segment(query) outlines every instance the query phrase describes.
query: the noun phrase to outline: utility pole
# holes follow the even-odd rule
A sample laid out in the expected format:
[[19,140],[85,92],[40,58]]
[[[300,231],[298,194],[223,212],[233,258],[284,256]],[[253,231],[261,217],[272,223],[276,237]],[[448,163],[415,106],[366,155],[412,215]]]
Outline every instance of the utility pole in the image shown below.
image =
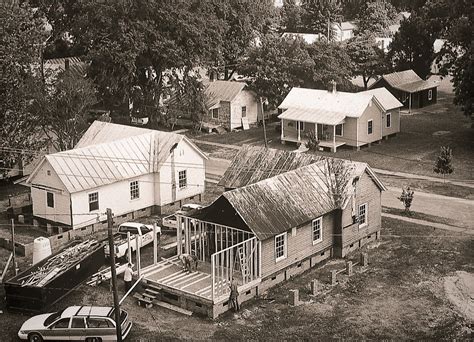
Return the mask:
[[121,327],[120,314],[120,307],[118,295],[116,270],[115,263],[115,253],[112,230],[113,226],[112,212],[110,208],[107,208],[106,215],[107,215],[108,233],[108,237],[110,256],[111,270],[113,293],[114,307],[115,315],[116,329],[117,341],[120,342],[122,341]]
[[268,147],[266,132],[265,119],[265,115],[263,103],[263,99],[264,98],[260,97],[261,106],[262,116],[262,122],[263,126],[264,138],[265,148],[269,148]]
[[13,265],[15,276],[17,275],[17,269],[16,258],[15,243],[14,224],[14,220],[12,217],[11,222],[11,231],[12,249],[12,256]]

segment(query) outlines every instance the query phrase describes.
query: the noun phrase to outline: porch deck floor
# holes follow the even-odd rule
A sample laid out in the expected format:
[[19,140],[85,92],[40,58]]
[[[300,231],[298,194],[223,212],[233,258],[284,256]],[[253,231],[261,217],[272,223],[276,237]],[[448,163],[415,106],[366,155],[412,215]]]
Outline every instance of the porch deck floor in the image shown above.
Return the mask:
[[[301,137],[299,141],[297,137],[289,136],[284,136],[281,140],[286,141],[297,143],[301,143],[302,144],[307,142],[309,140],[305,137]],[[319,146],[328,148],[332,148],[333,146],[333,141],[331,140],[320,140],[319,142]],[[336,140],[335,144],[336,148],[337,148],[346,144],[346,142]]]
[[[210,263],[199,261],[197,271],[188,272],[184,270],[177,255],[171,258],[162,260],[155,265],[144,270],[144,278],[151,281],[171,288],[198,296],[210,300],[212,299],[212,284],[211,267]],[[226,280],[221,280],[221,284],[227,288],[230,283]],[[234,277],[241,279],[240,272],[234,272]]]

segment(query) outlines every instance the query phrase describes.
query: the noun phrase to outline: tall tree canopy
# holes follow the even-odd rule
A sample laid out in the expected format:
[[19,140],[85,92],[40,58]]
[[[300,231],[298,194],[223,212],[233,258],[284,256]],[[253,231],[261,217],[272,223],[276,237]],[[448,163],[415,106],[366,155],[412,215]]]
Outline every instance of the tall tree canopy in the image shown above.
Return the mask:
[[385,73],[388,69],[388,65],[387,65],[383,50],[377,46],[374,35],[367,32],[361,34],[354,37],[347,42],[347,51],[354,65],[354,74],[362,76],[365,90],[367,88],[369,80]]
[[5,173],[21,160],[26,161],[32,157],[31,150],[41,147],[41,140],[36,133],[35,126],[35,121],[30,112],[32,94],[37,85],[41,80],[39,67],[40,51],[46,38],[44,30],[44,22],[35,17],[33,10],[26,4],[19,5],[16,1],[11,3],[0,2],[0,122],[2,123],[0,131],[0,173]]
[[320,33],[327,37],[328,31],[328,24],[330,33],[329,31],[330,39],[333,34],[331,26],[331,23],[335,22],[339,22],[342,20],[340,0],[303,0],[301,5],[304,10],[303,21],[303,27],[306,32],[313,33]]
[[358,32],[370,32],[374,34],[381,34],[385,33],[390,25],[393,24],[396,14],[395,8],[387,1],[366,1],[362,6],[358,14]]

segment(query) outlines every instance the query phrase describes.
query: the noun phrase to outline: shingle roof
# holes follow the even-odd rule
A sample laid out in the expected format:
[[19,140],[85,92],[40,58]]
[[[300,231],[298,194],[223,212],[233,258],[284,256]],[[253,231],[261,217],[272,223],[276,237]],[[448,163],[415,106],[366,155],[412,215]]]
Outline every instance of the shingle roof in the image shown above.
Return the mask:
[[309,154],[292,152],[256,146],[244,145],[233,159],[231,164],[224,174],[218,185],[228,188],[239,188],[274,176],[304,166],[320,161],[323,157]]
[[95,121],[74,149],[48,155],[44,159],[26,181],[31,183],[35,174],[46,159],[55,171],[66,188],[70,193],[91,189],[104,185],[150,173],[157,172],[167,159],[173,146],[184,140],[199,152],[203,157],[207,159],[197,147],[185,137],[178,134]]
[[214,104],[221,101],[226,101],[230,102],[243,90],[246,85],[245,83],[232,81],[216,80],[218,81],[211,82],[206,89],[206,94],[210,97],[210,101]]
[[351,117],[359,117],[362,115],[372,99],[373,96],[369,94],[341,92],[338,91],[334,93],[325,90],[302,88],[293,87],[278,108],[283,109],[295,108],[316,109],[322,112],[327,112],[327,115],[338,113]]
[[[413,70],[409,69],[409,70],[402,71],[384,75],[382,77],[388,84],[394,88],[407,92],[412,93],[427,89],[433,88],[438,86],[438,84],[434,82],[430,81],[426,81],[420,78]],[[376,81],[372,87],[377,83]]]
[[385,88],[381,87],[382,88],[376,88],[360,92],[362,93],[369,94],[373,95],[382,106],[385,111],[397,108],[403,107],[403,104]]

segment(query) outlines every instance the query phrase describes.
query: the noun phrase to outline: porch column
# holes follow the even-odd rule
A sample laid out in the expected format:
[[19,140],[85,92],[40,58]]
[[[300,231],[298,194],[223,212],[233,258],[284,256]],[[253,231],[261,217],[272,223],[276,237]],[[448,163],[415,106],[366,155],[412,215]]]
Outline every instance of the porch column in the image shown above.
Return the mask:
[[281,141],[283,141],[284,137],[284,121],[282,118],[281,123]]
[[333,125],[333,145],[332,152],[335,153],[337,148],[336,145],[336,140],[335,135],[336,137],[336,125]]
[[297,132],[298,142],[299,142],[301,137],[300,136],[300,121],[297,121]]
[[411,93],[409,93],[409,113],[411,113],[411,102],[412,96],[411,98]]

